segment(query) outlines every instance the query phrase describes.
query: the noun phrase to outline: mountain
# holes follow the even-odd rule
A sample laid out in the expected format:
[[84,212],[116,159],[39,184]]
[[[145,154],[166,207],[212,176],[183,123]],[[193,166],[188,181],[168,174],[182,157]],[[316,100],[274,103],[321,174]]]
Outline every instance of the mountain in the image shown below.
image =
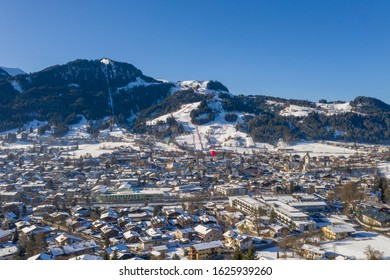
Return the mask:
[[3,77],[5,77],[10,76],[8,72],[6,71],[1,67],[0,68],[0,78]]
[[24,71],[18,68],[12,68],[4,67],[0,66],[0,70],[2,70],[6,72],[11,76],[21,75],[22,74],[27,74]]
[[141,70],[130,64],[104,58],[99,60],[91,60],[79,59],[63,65],[55,65],[38,72],[13,76],[0,68],[0,131],[24,127],[28,124],[44,124],[39,133],[54,129],[54,136],[66,135],[69,129],[82,122],[89,134],[96,134],[105,129],[116,125],[138,133],[149,133],[161,138],[173,138],[183,144],[189,144],[200,149],[206,145],[239,146],[252,147],[255,142],[274,143],[281,139],[288,142],[304,140],[327,140],[378,143],[390,143],[390,105],[372,97],[358,97],[350,102],[329,102],[322,100],[316,103],[304,100],[286,99],[261,95],[235,95],[229,92],[228,87],[217,81],[187,81],[173,82],[158,80],[143,74]]
[[390,143],[390,106],[378,99],[366,97],[358,97],[350,102],[329,102],[323,101],[317,103],[303,100],[285,99],[259,95],[254,96],[234,95],[222,90],[213,91],[207,90],[200,91],[196,89],[185,93],[187,98],[180,98],[184,92],[179,92],[156,105],[140,112],[134,123],[134,129],[138,132],[147,132],[162,137],[174,137],[183,143],[193,143],[194,147],[199,148],[206,145],[239,146],[252,147],[254,142],[269,143],[276,143],[281,139],[287,142],[294,142],[304,140],[325,140],[376,143]]
[[5,130],[21,126],[22,124],[35,119],[48,121],[52,124],[63,127],[78,121],[77,115],[83,115],[89,120],[97,120],[113,114],[121,123],[126,124],[126,119],[144,109],[149,107],[165,98],[174,85],[172,83],[159,81],[145,75],[138,69],[131,64],[118,62],[105,58],[100,60],[76,60],[63,65],[56,65],[35,73],[15,76],[7,76],[0,79],[0,130]]

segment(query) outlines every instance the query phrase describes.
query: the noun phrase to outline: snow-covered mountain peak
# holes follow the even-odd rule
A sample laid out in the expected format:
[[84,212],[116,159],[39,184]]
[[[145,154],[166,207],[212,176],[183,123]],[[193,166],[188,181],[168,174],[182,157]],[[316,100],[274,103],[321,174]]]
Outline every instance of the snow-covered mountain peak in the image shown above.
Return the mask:
[[112,61],[108,58],[103,58],[99,61],[102,63],[106,65],[111,64],[112,64]]

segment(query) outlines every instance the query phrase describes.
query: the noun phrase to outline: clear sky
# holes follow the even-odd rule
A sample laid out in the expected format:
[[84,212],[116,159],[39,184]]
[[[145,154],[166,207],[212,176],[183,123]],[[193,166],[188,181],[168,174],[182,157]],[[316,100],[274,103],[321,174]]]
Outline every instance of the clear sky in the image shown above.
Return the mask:
[[178,0],[147,1],[117,0],[106,1],[92,0],[0,0],[0,66],[19,67],[27,72],[34,72],[55,64],[62,64],[78,58],[96,59],[105,57],[134,64],[149,76],[175,81],[193,79],[203,80],[214,79],[221,81],[235,94],[261,94],[300,99],[316,100],[323,98],[330,100],[350,100],[359,95],[374,96],[390,104],[390,1],[362,0],[310,0],[304,1],[250,0],[198,0],[194,1]]

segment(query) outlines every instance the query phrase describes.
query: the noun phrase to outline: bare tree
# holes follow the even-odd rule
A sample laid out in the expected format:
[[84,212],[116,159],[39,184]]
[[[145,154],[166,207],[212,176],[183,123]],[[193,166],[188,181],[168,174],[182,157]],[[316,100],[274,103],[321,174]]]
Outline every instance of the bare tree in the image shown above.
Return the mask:
[[380,250],[376,250],[370,245],[368,245],[365,249],[364,253],[366,254],[368,260],[383,260],[384,256],[384,253],[379,251]]

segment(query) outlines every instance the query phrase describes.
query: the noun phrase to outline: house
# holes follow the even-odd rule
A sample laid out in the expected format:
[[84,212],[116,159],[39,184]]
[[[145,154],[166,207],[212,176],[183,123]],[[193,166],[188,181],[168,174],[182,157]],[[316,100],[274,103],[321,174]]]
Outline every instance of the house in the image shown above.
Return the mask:
[[123,237],[126,241],[127,242],[131,244],[134,243],[138,243],[140,239],[140,235],[139,233],[135,231],[130,230],[123,233]]
[[222,253],[223,245],[222,241],[217,240],[219,241],[215,241],[202,243],[191,245],[189,251],[187,258],[190,260],[203,260],[216,259],[220,259],[223,257]]
[[203,225],[199,225],[195,227],[194,226],[194,230],[202,240],[202,241],[207,242],[211,241],[220,240],[222,237],[222,235],[220,231],[210,227]]
[[152,248],[153,248],[153,242],[152,238],[148,237],[140,237],[139,239],[140,243],[140,247],[138,247],[142,250],[148,250]]
[[68,259],[70,260],[103,260],[102,257],[94,255],[86,254],[78,256],[71,258]]
[[82,240],[82,239],[66,233],[63,233],[61,234],[55,238],[55,241],[57,245],[62,246],[72,244],[77,242],[81,242]]
[[369,209],[362,213],[362,221],[367,224],[371,226],[380,227],[390,227],[390,216],[388,213],[375,210],[371,209]]
[[190,226],[192,226],[194,223],[194,221],[191,216],[186,213],[182,213],[184,214],[179,215],[176,220],[176,223],[182,227],[183,228]]
[[192,239],[193,237],[196,233],[193,228],[186,228],[184,229],[178,229],[176,230],[174,235],[176,239]]
[[17,253],[18,249],[18,247],[16,246],[12,246],[10,247],[0,248],[0,260],[12,260]]
[[252,243],[252,239],[249,235],[240,233],[241,232],[230,230],[229,230],[223,234],[225,247],[233,249],[239,248],[242,252],[248,249]]
[[270,236],[275,238],[276,237],[287,236],[290,232],[290,230],[288,226],[281,224],[272,224],[269,226],[270,232]]
[[116,258],[120,260],[124,260],[129,259],[132,255],[128,248],[127,248],[125,244],[121,243],[107,248],[105,250],[112,260],[114,256],[116,253]]
[[34,225],[30,225],[32,226],[24,227],[21,231],[21,235],[25,237],[35,235],[39,233],[47,234],[51,232],[51,228],[47,226],[48,227],[42,227]]
[[351,226],[346,224],[340,224],[336,225],[328,225],[321,228],[322,232],[324,233],[325,237],[332,240],[336,240],[343,239],[352,235],[355,233],[355,229]]
[[4,230],[0,229],[0,245],[3,244],[4,244],[12,240],[13,234],[11,230]]
[[96,252],[99,248],[93,240],[89,240],[91,241],[87,241],[64,246],[62,247],[64,254],[65,255],[69,257],[73,257],[85,254],[92,254]]
[[107,225],[106,225],[100,228],[100,230],[101,234],[103,238],[107,238],[117,236],[119,233],[120,232],[118,228],[113,226]]
[[38,254],[33,256],[27,259],[28,260],[54,260],[53,256],[49,254],[45,253],[40,253]]
[[162,228],[167,226],[168,224],[168,223],[165,217],[159,216],[156,216],[152,217],[150,221],[152,226],[152,227],[157,228]]
[[152,248],[151,254],[151,258],[157,260],[163,260],[165,255],[168,251],[168,249],[166,245],[159,245],[161,246],[156,246]]
[[312,260],[316,260],[323,259],[326,253],[326,251],[317,246],[310,245],[308,244],[304,244],[303,246],[302,244],[301,250],[302,256],[306,259]]

